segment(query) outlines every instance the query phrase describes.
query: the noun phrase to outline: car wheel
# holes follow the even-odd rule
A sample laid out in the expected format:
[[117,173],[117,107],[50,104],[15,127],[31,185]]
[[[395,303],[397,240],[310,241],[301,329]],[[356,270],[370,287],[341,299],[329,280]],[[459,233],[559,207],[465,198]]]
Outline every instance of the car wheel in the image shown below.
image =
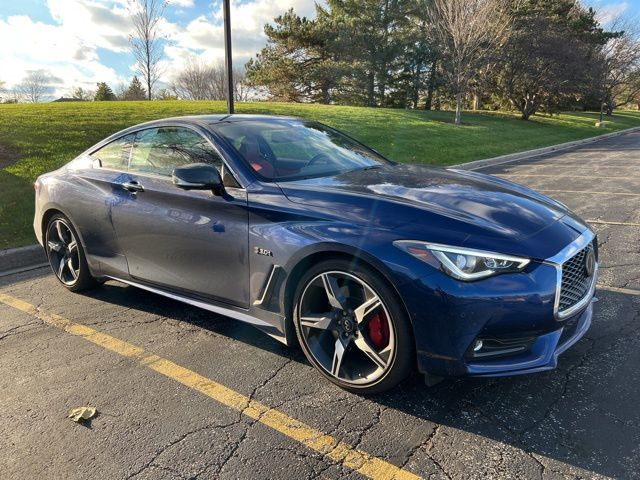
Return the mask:
[[300,280],[295,296],[294,309],[294,324],[299,343],[308,359],[330,381],[347,390],[360,393],[377,393],[394,387],[410,373],[414,362],[414,344],[410,325],[403,307],[396,294],[376,271],[363,265],[355,265],[350,261],[336,259],[318,263],[307,271]]
[[68,289],[75,292],[85,290],[96,286],[98,282],[94,278],[89,270],[84,252],[77,233],[68,218],[61,214],[55,214],[48,222],[45,239],[45,248],[50,265],[58,280]]

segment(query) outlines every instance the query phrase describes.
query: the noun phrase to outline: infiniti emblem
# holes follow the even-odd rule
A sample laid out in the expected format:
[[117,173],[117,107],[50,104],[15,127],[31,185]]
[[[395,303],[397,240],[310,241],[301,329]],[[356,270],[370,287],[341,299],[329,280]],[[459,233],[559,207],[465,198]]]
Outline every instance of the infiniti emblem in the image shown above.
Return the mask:
[[591,277],[593,275],[595,268],[595,256],[594,251],[590,249],[587,253],[586,255],[585,262],[584,266],[587,277]]
[[353,322],[348,318],[345,318],[343,322],[343,327],[345,331],[345,332],[350,333],[354,328]]

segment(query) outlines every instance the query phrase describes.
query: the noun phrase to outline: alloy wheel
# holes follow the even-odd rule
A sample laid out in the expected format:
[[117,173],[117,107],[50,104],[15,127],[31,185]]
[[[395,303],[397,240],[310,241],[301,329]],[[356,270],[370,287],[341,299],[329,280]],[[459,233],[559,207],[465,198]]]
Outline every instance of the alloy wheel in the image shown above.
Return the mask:
[[46,245],[48,257],[52,268],[59,280],[64,284],[68,286],[74,285],[78,280],[80,273],[80,258],[77,240],[70,227],[63,219],[57,218],[49,224],[46,237],[47,241]]
[[395,333],[390,314],[379,295],[365,282],[352,274],[341,271],[328,271],[315,276],[305,287],[298,303],[298,319],[300,332],[306,347],[318,365],[328,374],[343,382],[356,385],[376,382],[386,374],[392,366],[395,356]]

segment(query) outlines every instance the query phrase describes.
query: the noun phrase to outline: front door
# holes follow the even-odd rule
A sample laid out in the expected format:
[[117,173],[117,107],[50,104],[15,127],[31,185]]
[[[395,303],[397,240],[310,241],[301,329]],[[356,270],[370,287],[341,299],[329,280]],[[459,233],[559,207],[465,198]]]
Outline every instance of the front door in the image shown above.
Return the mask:
[[182,190],[172,184],[171,175],[174,168],[193,163],[210,163],[222,170],[223,163],[217,152],[199,133],[182,127],[163,127],[143,130],[137,133],[129,163],[127,178],[123,178],[122,187],[129,199],[114,207],[113,220],[119,244],[126,257],[131,277],[156,285],[188,294],[206,297],[246,308],[249,302],[248,281],[248,219],[246,191],[229,185],[224,195],[217,196],[210,191]]

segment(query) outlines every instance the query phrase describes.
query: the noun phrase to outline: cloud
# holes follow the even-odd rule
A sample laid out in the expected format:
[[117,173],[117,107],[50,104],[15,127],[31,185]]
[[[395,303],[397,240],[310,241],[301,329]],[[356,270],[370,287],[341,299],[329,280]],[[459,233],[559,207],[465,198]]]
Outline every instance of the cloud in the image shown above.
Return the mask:
[[169,0],[169,4],[172,5],[187,8],[195,6],[193,0]]
[[93,88],[98,81],[116,81],[119,77],[114,70],[104,66],[99,61],[95,45],[86,43],[74,34],[58,26],[32,21],[28,16],[11,16],[6,21],[0,20],[0,44],[4,46],[0,51],[0,65],[2,65],[2,80],[6,81],[8,87],[16,87],[30,71],[42,69],[47,72],[55,89],[51,90],[52,95],[59,95],[73,85],[80,85],[86,88]]
[[[233,50],[235,63],[243,63],[256,53],[266,44],[267,40],[264,34],[264,25],[272,22],[275,17],[292,7],[299,15],[309,17],[314,15],[315,11],[314,2],[306,0],[254,0],[242,3],[232,1],[231,10],[231,21]],[[223,59],[224,49],[223,15],[220,1],[213,4],[212,14],[198,16],[183,27],[173,25],[174,29],[169,38],[179,46],[198,53],[202,56]]]
[[131,20],[125,5],[86,0],[47,0],[47,4],[50,14],[67,36],[73,36],[79,39],[85,44],[118,52],[124,52],[128,50],[128,35],[132,28]]
[[606,2],[602,0],[589,0],[584,2],[586,6],[594,8],[596,12],[596,17],[601,25],[606,25],[622,17],[623,14],[629,10],[629,4],[627,1],[613,2]]
[[115,12],[101,5],[91,5],[89,4],[84,7],[90,12],[91,19],[95,25],[102,26],[106,26],[117,31],[126,32],[131,27],[131,23],[129,19],[123,15]]
[[[114,86],[123,82],[128,83],[135,70],[129,40],[132,24],[128,8],[128,0],[46,0],[46,5],[54,22],[37,22],[24,14],[0,19],[0,64],[2,68],[0,75],[9,87],[17,85],[29,70],[42,69],[63,80],[63,84],[57,84],[52,96],[66,94],[71,87],[95,88],[95,82],[104,81]],[[224,61],[224,43],[222,7],[222,0],[216,0],[205,9],[195,11],[194,0],[170,0],[168,8],[174,15],[162,20],[159,25],[163,35],[165,57],[162,63],[162,80],[169,81],[191,56],[207,63],[215,63]],[[307,0],[231,0],[231,17],[234,65],[241,66],[267,43],[263,30],[265,24],[272,22],[274,18],[292,7],[300,15],[312,17],[315,11],[314,2]],[[118,71],[101,63],[100,53],[105,51],[120,56],[127,67]],[[179,21],[175,20],[177,11],[182,13]]]

